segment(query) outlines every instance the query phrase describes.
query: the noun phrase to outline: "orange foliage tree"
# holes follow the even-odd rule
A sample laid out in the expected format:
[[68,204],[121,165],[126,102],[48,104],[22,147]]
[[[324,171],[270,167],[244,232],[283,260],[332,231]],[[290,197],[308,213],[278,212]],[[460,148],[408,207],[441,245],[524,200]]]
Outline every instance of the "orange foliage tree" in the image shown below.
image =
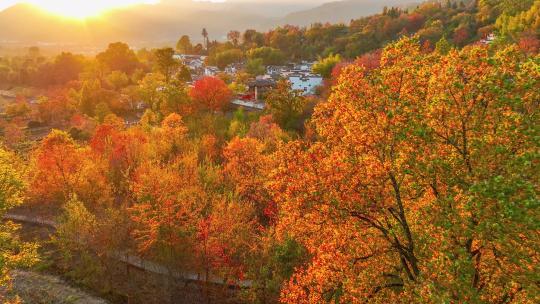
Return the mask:
[[73,194],[75,194],[78,187],[83,181],[82,175],[83,159],[83,151],[70,137],[67,133],[57,130],[53,130],[41,143],[34,153],[33,158],[33,166],[31,169],[31,180],[29,189],[31,189],[31,196],[34,201],[44,203],[61,203],[66,201]]
[[254,138],[264,143],[266,152],[274,152],[277,148],[281,142],[288,139],[288,135],[280,128],[278,124],[274,122],[272,115],[264,115],[259,118],[259,121],[252,123],[246,137]]
[[137,168],[143,160],[144,156],[148,151],[147,143],[149,138],[143,131],[138,128],[124,129],[122,121],[114,118],[114,116],[107,119],[111,119],[98,127],[90,141],[90,147],[95,161],[100,161],[105,163],[104,175],[112,187],[116,200],[130,197],[129,182]]
[[182,150],[183,146],[185,146],[185,138],[187,133],[187,129],[180,115],[173,113],[166,117],[162,122],[162,127],[155,131],[156,135],[154,146],[159,158],[164,161],[169,161],[174,159]]
[[266,190],[265,185],[271,165],[271,158],[264,154],[264,144],[258,140],[253,138],[240,138],[236,137],[230,141],[224,149],[223,153],[225,161],[223,172],[233,186],[235,194],[239,196],[240,200],[255,207],[260,218],[263,222],[267,222],[275,216],[275,205],[270,198],[269,194]]
[[198,180],[196,159],[190,156],[186,156],[174,165],[165,167],[149,162],[144,163],[137,171],[131,186],[135,197],[135,202],[131,210],[132,219],[135,224],[134,236],[140,253],[151,256],[174,268],[190,265],[193,261],[189,251],[194,245],[195,230],[206,204],[204,193]]
[[210,279],[212,274],[232,284],[238,283],[245,278],[246,266],[246,261],[251,252],[252,244],[255,240],[256,232],[255,228],[256,224],[253,215],[253,208],[244,204],[239,204],[216,195],[212,201],[212,207],[209,215],[201,219],[197,227],[197,244],[195,247],[198,261],[197,264],[206,279]]
[[33,152],[33,161],[29,171],[30,179],[29,195],[33,202],[59,205],[65,203],[75,195],[94,209],[99,205],[110,205],[112,198],[112,190],[106,178],[108,167],[99,159],[94,158],[88,149],[81,147],[64,131],[53,130],[41,143],[39,147]]
[[387,47],[383,53],[380,68],[366,75],[364,67],[352,65],[345,69],[328,102],[318,105],[313,120],[318,137],[316,143],[292,142],[281,149],[278,157],[280,164],[273,174],[270,187],[279,207],[278,231],[284,236],[291,236],[305,246],[312,258],[309,264],[299,269],[282,291],[281,301],[289,303],[351,302],[396,303],[426,302],[485,303],[533,302],[538,292],[538,227],[537,198],[538,163],[531,160],[538,156],[537,142],[532,139],[537,134],[538,92],[527,89],[539,85],[538,61],[523,59],[514,47],[491,56],[484,47],[472,47],[446,55],[424,54],[415,40],[407,38]]

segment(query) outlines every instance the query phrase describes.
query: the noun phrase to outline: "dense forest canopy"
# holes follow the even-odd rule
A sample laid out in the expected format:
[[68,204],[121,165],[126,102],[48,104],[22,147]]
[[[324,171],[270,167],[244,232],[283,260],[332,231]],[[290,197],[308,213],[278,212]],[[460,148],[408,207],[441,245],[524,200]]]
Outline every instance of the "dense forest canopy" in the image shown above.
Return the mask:
[[[343,24],[315,24],[306,28],[283,26],[264,33],[253,30],[229,33],[227,42],[210,41],[204,28],[205,44],[193,44],[189,36],[181,36],[175,47],[135,50],[123,42],[115,42],[94,57],[64,52],[50,59],[33,46],[25,55],[0,58],[0,123],[2,146],[0,150],[0,215],[21,214],[54,222],[51,241],[41,245],[55,249],[54,270],[76,282],[121,303],[178,303],[178,274],[195,274],[200,301],[219,303],[535,303],[540,300],[539,154],[540,122],[540,1],[481,0],[477,1],[431,1],[409,9],[387,7],[382,13]],[[325,79],[316,94],[304,95],[283,78],[263,94],[265,108],[257,112],[231,106],[231,101],[244,95],[266,68],[296,63],[314,59],[313,71]],[[11,269],[39,264],[39,244],[19,239],[17,225],[4,221],[0,227],[0,283],[6,287]],[[132,255],[164,268],[165,279],[140,283],[127,266],[127,276],[115,277],[119,267],[114,258]],[[240,70],[193,78],[191,70],[174,55],[206,55],[206,63],[222,70],[238,65]]]

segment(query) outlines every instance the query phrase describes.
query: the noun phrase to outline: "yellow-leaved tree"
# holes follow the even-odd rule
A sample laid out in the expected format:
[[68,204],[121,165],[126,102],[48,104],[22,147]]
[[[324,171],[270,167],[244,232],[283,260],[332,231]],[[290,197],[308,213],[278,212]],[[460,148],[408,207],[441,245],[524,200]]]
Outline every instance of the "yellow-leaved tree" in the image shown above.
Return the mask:
[[[10,278],[9,271],[14,268],[19,267],[30,267],[38,261],[37,248],[37,244],[22,242],[16,234],[19,226],[9,221],[0,223],[0,302],[5,303],[17,302],[17,298],[10,298],[7,292],[10,286]],[[4,217],[9,209],[19,205],[23,202],[23,198],[25,186],[20,173],[16,165],[18,163],[15,155],[7,151],[0,147],[0,218]]]

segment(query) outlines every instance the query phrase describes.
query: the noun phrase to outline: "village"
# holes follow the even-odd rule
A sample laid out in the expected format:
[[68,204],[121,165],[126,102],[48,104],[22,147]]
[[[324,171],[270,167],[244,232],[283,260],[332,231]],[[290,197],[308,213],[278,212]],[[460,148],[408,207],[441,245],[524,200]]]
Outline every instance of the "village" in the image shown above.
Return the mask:
[[[257,76],[249,80],[247,84],[247,91],[242,94],[237,94],[231,102],[233,105],[243,107],[249,110],[263,110],[265,106],[265,93],[274,88],[278,80],[287,80],[291,86],[291,90],[298,91],[301,95],[306,96],[315,95],[317,88],[323,85],[323,77],[313,72],[312,69],[314,62],[303,61],[300,63],[291,63],[284,65],[269,65],[265,67],[265,74]],[[217,66],[206,65],[207,56],[199,55],[176,54],[172,57],[179,61],[184,65],[190,69],[192,81],[195,81],[207,76],[216,77],[223,73],[228,75],[234,77],[245,69],[245,62],[230,64],[221,72]]]
[[[324,78],[311,70],[316,62],[302,61],[298,63],[289,63],[282,65],[269,65],[264,67],[264,74],[255,76],[245,73],[246,62],[239,62],[227,65],[222,71],[216,66],[207,64],[208,56],[175,53],[172,57],[175,62],[176,71],[171,72],[174,76],[180,73],[182,68],[187,67],[190,73],[190,81],[186,81],[185,85],[189,88],[198,80],[208,77],[236,79],[241,73],[245,78],[247,74],[250,78],[241,86],[239,91],[235,91],[230,102],[230,109],[241,108],[247,111],[264,111],[266,95],[270,90],[274,89],[280,80],[286,80],[290,85],[290,90],[303,97],[317,96],[318,90],[324,84]],[[21,114],[39,111],[39,105],[44,98],[39,91],[28,88],[14,88],[10,90],[0,90],[0,116],[8,119],[14,116],[26,116]],[[126,126],[137,125],[150,105],[143,100],[136,97],[121,94],[122,100],[127,104],[125,113],[119,116],[125,120]],[[49,126],[28,117],[26,122],[27,128],[22,128],[36,135],[35,140],[44,136],[56,126]],[[156,91],[164,90],[164,87],[157,87]]]

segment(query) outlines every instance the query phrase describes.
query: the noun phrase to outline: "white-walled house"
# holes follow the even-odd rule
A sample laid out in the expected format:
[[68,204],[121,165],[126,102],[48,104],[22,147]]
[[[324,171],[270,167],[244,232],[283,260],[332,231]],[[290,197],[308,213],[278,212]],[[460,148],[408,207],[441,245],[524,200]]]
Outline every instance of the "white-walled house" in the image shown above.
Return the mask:
[[270,65],[266,67],[266,74],[272,76],[278,76],[283,74],[283,72],[287,71],[287,67],[285,66],[280,66]]
[[230,75],[235,75],[239,72],[244,69],[245,64],[241,62],[237,63],[230,64],[225,68],[224,72]]
[[312,67],[314,63],[312,62],[303,61],[303,62],[294,65],[293,71],[294,70],[295,70],[303,72],[307,72],[312,70]]
[[204,70],[204,75],[207,76],[214,76],[218,74],[219,73],[219,69],[217,67],[213,66],[206,66]]
[[299,90],[303,92],[303,95],[310,95],[315,94],[316,88],[323,84],[323,77],[319,75],[309,74],[289,74],[288,79],[291,84],[291,88],[294,90]]
[[205,66],[205,61],[207,57],[208,56],[196,55],[176,54],[172,56],[174,57],[173,58],[180,61],[187,66],[192,70],[196,70],[201,69]]

